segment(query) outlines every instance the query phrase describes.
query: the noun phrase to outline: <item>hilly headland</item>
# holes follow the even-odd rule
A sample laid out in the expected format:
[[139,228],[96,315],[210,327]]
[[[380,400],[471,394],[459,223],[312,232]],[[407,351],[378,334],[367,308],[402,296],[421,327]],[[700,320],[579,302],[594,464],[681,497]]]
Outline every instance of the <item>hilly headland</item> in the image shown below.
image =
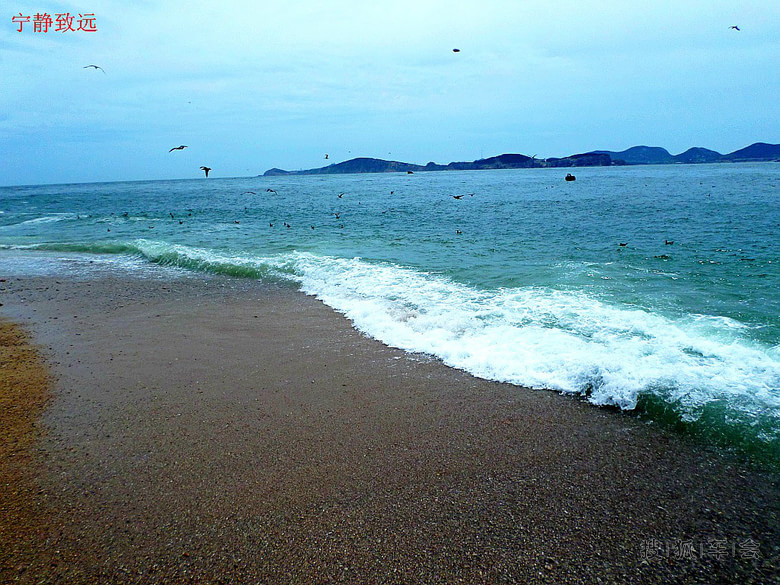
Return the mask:
[[599,150],[562,157],[538,158],[521,154],[504,154],[467,162],[451,162],[447,164],[428,163],[424,165],[364,157],[355,158],[323,167],[310,169],[289,171],[277,168],[268,169],[263,176],[337,174],[403,172],[409,173],[431,171],[506,169],[627,165],[654,164],[682,164],[775,161],[780,161],[780,144],[756,143],[727,154],[700,147],[694,147],[674,156],[666,148],[640,145],[621,151]]

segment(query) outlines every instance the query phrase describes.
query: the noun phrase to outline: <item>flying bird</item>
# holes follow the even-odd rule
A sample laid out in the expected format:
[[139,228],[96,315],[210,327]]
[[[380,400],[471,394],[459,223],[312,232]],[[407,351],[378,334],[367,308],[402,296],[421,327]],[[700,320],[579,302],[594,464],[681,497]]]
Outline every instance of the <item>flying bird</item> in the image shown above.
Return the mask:
[[462,195],[457,195],[451,196],[455,199],[459,199],[458,200],[462,199],[463,195],[461,194]]
[[253,194],[253,195],[257,193],[253,191],[246,191],[243,193],[241,194]]
[[186,145],[179,145],[181,146],[171,148],[169,151],[169,153],[175,150],[182,150],[189,147]]
[[732,26],[730,26],[729,29],[733,29],[737,31],[740,31],[740,28],[738,26],[734,25]]
[[460,51],[460,49],[456,48],[452,49],[452,52],[457,53],[461,52]]
[[324,157],[326,160],[329,159],[329,155],[326,153]]
[[266,192],[270,192],[276,194],[278,193],[274,190],[270,188],[268,188],[267,187]]
[[105,72],[102,67],[100,67],[96,65],[88,65],[83,68],[93,68],[97,70],[99,69],[100,70],[105,74]]
[[209,167],[205,166],[202,166],[199,168],[205,172],[205,176],[208,177],[210,169],[211,170],[213,170]]

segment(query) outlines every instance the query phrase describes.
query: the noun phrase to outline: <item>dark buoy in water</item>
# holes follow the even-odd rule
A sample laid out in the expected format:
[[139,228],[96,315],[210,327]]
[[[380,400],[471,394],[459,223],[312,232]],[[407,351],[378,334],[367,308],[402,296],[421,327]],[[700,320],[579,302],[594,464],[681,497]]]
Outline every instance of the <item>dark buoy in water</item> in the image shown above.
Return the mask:
[[575,181],[576,179],[577,178],[573,175],[569,173],[568,172],[564,179],[567,181]]

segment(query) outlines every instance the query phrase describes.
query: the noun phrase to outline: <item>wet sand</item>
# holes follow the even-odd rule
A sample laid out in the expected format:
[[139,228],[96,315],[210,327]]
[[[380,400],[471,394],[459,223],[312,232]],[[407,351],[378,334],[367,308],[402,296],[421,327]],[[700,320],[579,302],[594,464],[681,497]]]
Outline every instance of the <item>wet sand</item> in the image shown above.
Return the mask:
[[0,540],[2,552],[1,576],[12,570],[24,571],[25,567],[36,561],[42,554],[42,546],[54,517],[46,508],[39,496],[36,476],[41,470],[35,455],[35,443],[41,437],[40,416],[49,397],[51,383],[43,360],[24,332],[10,323],[0,320]]
[[[779,579],[778,473],[669,433],[624,414],[600,409],[561,395],[477,379],[422,356],[411,356],[360,335],[345,319],[312,298],[280,287],[204,275],[155,280],[104,274],[80,279],[47,276],[10,278],[0,284],[1,314],[32,333],[54,378],[53,395],[40,420],[47,432],[35,435],[23,463],[31,525],[45,528],[12,531],[12,546],[0,549],[0,582],[53,583],[772,583]],[[4,486],[16,482],[5,463],[0,469]],[[4,506],[2,527],[14,526]],[[14,363],[3,361],[3,377]]]

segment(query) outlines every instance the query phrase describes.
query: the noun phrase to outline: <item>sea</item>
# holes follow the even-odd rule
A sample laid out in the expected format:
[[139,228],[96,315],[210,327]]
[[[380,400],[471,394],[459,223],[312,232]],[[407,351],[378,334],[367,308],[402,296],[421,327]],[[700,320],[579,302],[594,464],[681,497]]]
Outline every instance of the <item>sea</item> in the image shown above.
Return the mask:
[[[482,378],[518,385],[517,392],[544,389],[578,396],[598,407],[613,408],[711,444],[780,462],[780,163],[641,166],[226,178],[0,187],[0,274],[56,272],[72,276],[96,263],[136,274],[162,275],[213,273],[282,284],[316,297],[346,317],[357,330],[388,345],[433,358]],[[565,171],[575,173],[576,181],[564,181]]]

